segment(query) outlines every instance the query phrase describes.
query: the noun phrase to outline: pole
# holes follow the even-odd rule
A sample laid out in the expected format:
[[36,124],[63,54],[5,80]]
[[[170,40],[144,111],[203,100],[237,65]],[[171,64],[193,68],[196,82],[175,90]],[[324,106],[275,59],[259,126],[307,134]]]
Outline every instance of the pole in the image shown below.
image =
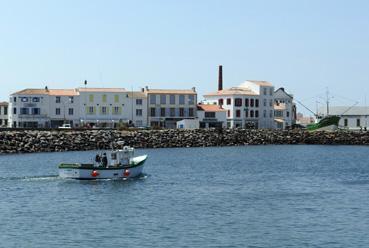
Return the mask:
[[134,100],[133,93],[133,86],[131,86],[131,99],[132,97],[131,104],[131,115],[132,125],[133,123],[133,108],[134,110],[133,106],[134,102],[133,98]]
[[327,116],[329,116],[329,91],[327,86],[326,93],[326,98],[327,112]]

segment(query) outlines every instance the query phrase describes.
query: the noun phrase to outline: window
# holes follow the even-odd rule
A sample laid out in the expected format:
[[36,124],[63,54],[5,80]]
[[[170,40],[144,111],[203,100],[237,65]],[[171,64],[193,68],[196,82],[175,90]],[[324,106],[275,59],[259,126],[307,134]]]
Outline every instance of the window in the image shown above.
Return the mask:
[[248,107],[249,107],[249,99],[247,97],[245,100],[245,106]]
[[255,110],[255,117],[258,118],[259,116],[259,111],[257,110]]
[[183,95],[179,95],[179,104],[183,105],[184,103],[185,105],[185,96]]
[[179,108],[179,116],[182,117],[184,116],[184,108]]
[[175,104],[175,95],[170,95],[169,99],[170,97],[170,104],[173,105]]
[[13,102],[17,102],[17,98],[15,97],[13,97]]
[[230,110],[227,110],[227,117],[230,117]]
[[3,114],[6,115],[8,114],[8,107],[6,105],[4,108]]
[[120,110],[120,107],[116,106],[114,106],[113,110],[113,114],[119,114]]
[[193,117],[194,115],[194,109],[193,108],[189,108],[188,111],[189,111],[188,114],[189,112],[189,117]]
[[115,103],[119,103],[119,95],[114,95],[114,101]]
[[266,110],[263,110],[263,117],[266,118],[266,114],[267,116]]
[[286,112],[286,117],[289,117],[289,111]]
[[142,109],[136,109],[136,116],[142,116]]
[[170,108],[170,116],[173,117],[175,116],[175,108]]
[[136,99],[136,105],[142,105],[143,104],[143,100],[141,99]]
[[40,108],[32,108],[32,115],[40,115]]
[[273,105],[273,100],[271,98],[269,102],[270,107],[274,106]]
[[263,99],[263,106],[266,106],[267,104],[267,100],[265,99]]
[[248,110],[246,108],[245,110],[245,117],[248,118],[249,114]]
[[227,98],[227,105],[231,105],[231,98]]
[[16,115],[17,113],[17,108],[13,108],[13,114]]
[[33,97],[32,100],[32,102],[40,102],[40,98],[38,97]]
[[156,115],[156,109],[154,108],[150,108],[150,116],[155,117]]
[[156,95],[150,95],[150,104],[156,104]]
[[105,94],[103,95],[102,96],[102,102],[105,103],[107,102],[107,95]]
[[165,111],[166,113],[165,108],[161,108],[160,111],[160,115],[161,117],[165,117],[165,113],[166,115]]
[[240,98],[236,98],[234,102],[234,105],[238,107],[242,106],[242,99]]
[[344,119],[344,126],[347,127],[348,125],[348,119]]
[[265,88],[263,88],[263,94],[266,95],[267,95],[267,89]]
[[205,118],[215,118],[216,114],[215,116],[215,112],[205,112]]
[[104,106],[102,107],[101,108],[101,112],[104,116],[107,112],[107,108],[108,107]]
[[283,111],[277,110],[275,112],[275,116],[278,117],[283,117]]
[[142,120],[136,120],[136,126],[138,127],[142,127],[143,125],[143,124]]
[[360,124],[360,119],[357,119],[356,122],[356,126],[358,127],[362,126]]
[[89,97],[89,102],[94,102],[94,95],[90,94]]
[[224,104],[223,99],[218,99],[218,105],[223,105]]
[[29,113],[29,109],[27,108],[20,108],[20,114],[23,115],[28,115]]
[[188,101],[189,105],[193,105],[194,103],[194,95],[189,95],[188,97]]
[[160,95],[160,104],[166,104],[166,95]]
[[240,110],[236,110],[236,117],[240,117],[241,113],[240,115]]
[[70,104],[71,103],[74,103],[74,97],[72,96],[70,96],[68,100]]
[[256,99],[255,102],[255,107],[259,107],[259,99]]
[[74,113],[74,109],[73,108],[69,108],[68,110],[68,114],[71,115],[75,114]]
[[28,97],[21,97],[21,102],[28,102]]
[[60,111],[61,113],[60,108],[56,108],[55,111],[55,115],[60,115]]
[[94,108],[95,107],[92,106],[88,107],[88,114],[94,114]]
[[254,111],[252,109],[250,112],[250,117],[253,118],[254,116]]
[[250,107],[254,107],[254,99],[250,99]]
[[55,103],[60,103],[61,101],[61,97],[60,96],[56,96],[55,101]]

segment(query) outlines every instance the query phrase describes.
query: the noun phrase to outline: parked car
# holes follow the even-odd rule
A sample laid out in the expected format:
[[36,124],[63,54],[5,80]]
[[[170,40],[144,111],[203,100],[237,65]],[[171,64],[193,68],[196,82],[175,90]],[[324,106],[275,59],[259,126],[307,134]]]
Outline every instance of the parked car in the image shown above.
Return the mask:
[[59,126],[59,129],[71,129],[72,128],[70,124],[64,124],[61,126]]

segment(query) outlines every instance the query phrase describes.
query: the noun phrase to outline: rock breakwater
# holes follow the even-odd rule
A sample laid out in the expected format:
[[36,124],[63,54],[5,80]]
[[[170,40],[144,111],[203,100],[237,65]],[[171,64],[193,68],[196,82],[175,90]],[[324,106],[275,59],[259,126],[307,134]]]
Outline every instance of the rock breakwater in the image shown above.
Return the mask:
[[181,147],[235,146],[246,145],[287,144],[319,144],[342,145],[369,145],[369,132],[350,132],[346,131],[324,132],[312,132],[297,130],[284,131],[274,130],[224,129],[226,130],[206,129],[200,129],[196,130],[151,130],[129,131],[101,130],[89,130],[75,131],[71,130],[45,131],[4,131],[0,132],[0,154],[17,153],[46,152],[71,151],[77,151],[103,149],[108,149],[118,147],[117,142],[122,142],[126,145],[132,146],[136,148],[158,148]]

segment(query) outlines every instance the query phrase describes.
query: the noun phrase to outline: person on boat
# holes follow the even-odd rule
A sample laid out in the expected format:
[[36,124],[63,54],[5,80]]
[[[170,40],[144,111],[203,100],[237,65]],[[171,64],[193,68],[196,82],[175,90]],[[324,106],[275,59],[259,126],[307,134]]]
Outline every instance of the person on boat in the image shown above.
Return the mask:
[[100,163],[101,162],[101,158],[99,154],[96,154],[95,161],[96,163]]
[[102,163],[104,167],[107,167],[108,165],[108,160],[105,152],[102,157]]

